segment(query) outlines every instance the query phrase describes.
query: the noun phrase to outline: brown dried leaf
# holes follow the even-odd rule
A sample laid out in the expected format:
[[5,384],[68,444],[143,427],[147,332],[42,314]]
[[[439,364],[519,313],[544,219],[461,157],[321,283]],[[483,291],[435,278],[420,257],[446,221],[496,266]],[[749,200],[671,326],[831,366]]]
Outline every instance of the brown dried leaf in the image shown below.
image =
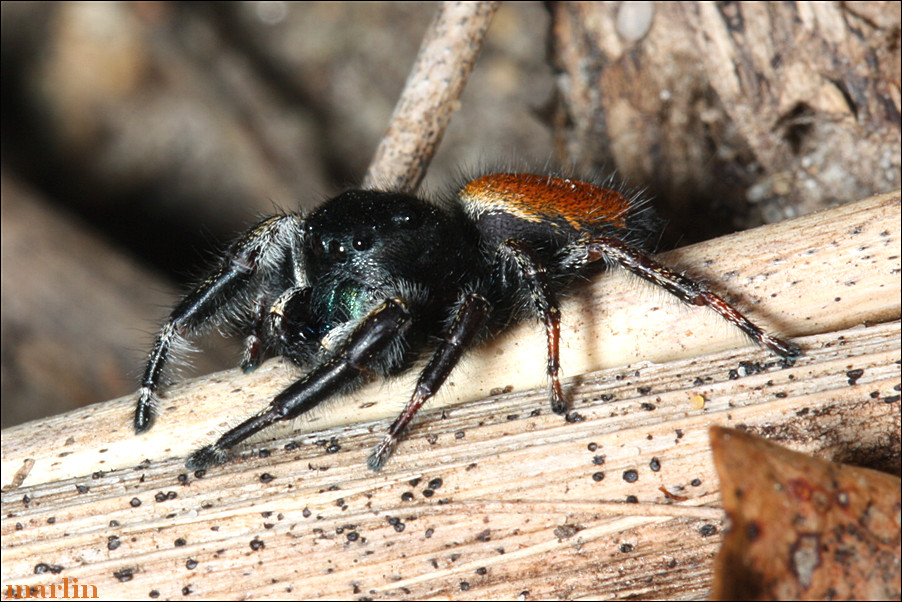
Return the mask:
[[714,427],[710,431],[715,463],[720,478],[724,507],[733,523],[717,561],[712,600],[815,599],[900,599],[900,507],[900,478],[868,469],[837,464],[788,450],[766,440],[738,430]]

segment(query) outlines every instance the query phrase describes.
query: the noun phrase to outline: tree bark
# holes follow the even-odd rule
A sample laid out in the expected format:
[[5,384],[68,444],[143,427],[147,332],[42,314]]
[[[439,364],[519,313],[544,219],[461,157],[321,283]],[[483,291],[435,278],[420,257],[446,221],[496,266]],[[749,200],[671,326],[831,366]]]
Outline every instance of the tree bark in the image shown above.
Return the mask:
[[613,170],[653,193],[680,235],[694,241],[775,221],[900,187],[902,133],[900,122],[900,16],[894,6],[886,2],[848,3],[772,2],[722,3],[701,2],[651,3],[562,2],[553,4],[553,56],[559,71],[554,120],[559,153],[586,171]]

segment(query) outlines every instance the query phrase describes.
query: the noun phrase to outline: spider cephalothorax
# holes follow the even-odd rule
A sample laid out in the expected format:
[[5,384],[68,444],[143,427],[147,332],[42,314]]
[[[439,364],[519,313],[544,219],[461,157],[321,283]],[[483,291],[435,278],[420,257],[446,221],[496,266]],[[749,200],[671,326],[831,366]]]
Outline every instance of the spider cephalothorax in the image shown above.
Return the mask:
[[152,425],[156,395],[162,384],[170,351],[184,338],[210,326],[230,324],[246,336],[241,366],[247,371],[255,368],[266,355],[283,355],[310,371],[278,395],[265,410],[251,417],[187,459],[189,468],[198,469],[224,461],[230,448],[276,421],[294,418],[332,396],[358,387],[369,373],[387,376],[404,370],[423,352],[431,353],[410,400],[368,460],[371,468],[380,469],[418,409],[437,391],[470,345],[500,327],[532,314],[546,325],[550,404],[556,413],[565,413],[566,405],[559,378],[559,295],[573,277],[600,264],[619,265],[689,303],[710,307],[754,340],[785,359],[799,355],[799,347],[767,334],[718,296],[692,280],[656,262],[643,251],[655,233],[656,220],[636,198],[595,184],[560,177],[504,173],[483,176],[464,185],[453,202],[436,205],[406,193],[352,190],[331,199],[306,217],[291,213],[262,220],[232,243],[218,267],[178,304],[156,338],[144,375],[135,416],[135,430],[142,433]]

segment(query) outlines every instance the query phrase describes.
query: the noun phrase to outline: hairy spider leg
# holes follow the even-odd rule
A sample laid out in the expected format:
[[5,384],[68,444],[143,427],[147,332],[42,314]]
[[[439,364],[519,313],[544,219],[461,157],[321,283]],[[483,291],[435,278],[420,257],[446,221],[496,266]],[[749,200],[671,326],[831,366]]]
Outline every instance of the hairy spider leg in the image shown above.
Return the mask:
[[502,243],[501,250],[514,260],[519,274],[528,287],[538,316],[545,323],[547,343],[547,369],[552,410],[558,414],[566,414],[567,408],[560,380],[560,320],[561,314],[556,296],[553,291],[546,271],[539,257],[530,246],[519,240],[508,239]]
[[683,301],[696,306],[707,306],[737,327],[759,345],[765,347],[785,359],[793,359],[801,355],[801,348],[795,344],[772,336],[766,333],[718,295],[705,289],[701,284],[662,265],[641,251],[618,239],[609,237],[599,237],[584,243],[587,254],[586,263],[593,262],[603,258],[611,260],[631,272],[654,284],[663,288]]
[[367,314],[335,354],[276,396],[267,408],[226,432],[214,443],[198,450],[187,459],[186,466],[193,471],[225,462],[230,448],[276,422],[294,418],[309,410],[330,397],[348,388],[348,383],[358,381],[372,363],[389,348],[396,339],[410,324],[411,316],[405,302],[399,299],[389,299]]
[[470,347],[477,335],[481,332],[492,309],[491,304],[479,293],[471,293],[465,296],[445,337],[439,344],[420,376],[411,399],[393,423],[381,442],[375,447],[368,459],[368,466],[373,470],[380,470],[395,449],[404,431],[422,405],[436,393],[460,359],[463,353]]
[[265,318],[261,329],[266,340],[278,346],[278,353],[287,357],[297,364],[302,365],[306,363],[307,356],[295,349],[293,343],[291,334],[297,334],[296,330],[292,332],[290,320],[286,318],[287,307],[290,303],[297,302],[309,303],[311,289],[307,287],[292,287],[282,293],[272,304]]
[[267,321],[272,309],[272,305],[264,295],[260,295],[255,301],[253,310],[252,327],[243,342],[241,359],[239,365],[244,373],[252,372],[259,366],[265,354],[266,348],[266,331]]
[[[262,272],[266,272],[290,258],[292,254],[293,236],[300,228],[301,220],[297,215],[271,217],[262,221],[243,234],[229,249],[221,264],[193,290],[187,294],[173,310],[157,336],[149,356],[141,384],[134,419],[134,428],[137,433],[142,433],[151,427],[154,417],[156,394],[164,378],[166,366],[173,346],[181,343],[185,337],[199,332],[210,326],[227,321],[243,308],[239,306],[250,297],[258,303],[265,294],[265,280],[257,277]],[[241,367],[250,366],[254,360],[248,359]],[[240,300],[237,308],[235,298]]]

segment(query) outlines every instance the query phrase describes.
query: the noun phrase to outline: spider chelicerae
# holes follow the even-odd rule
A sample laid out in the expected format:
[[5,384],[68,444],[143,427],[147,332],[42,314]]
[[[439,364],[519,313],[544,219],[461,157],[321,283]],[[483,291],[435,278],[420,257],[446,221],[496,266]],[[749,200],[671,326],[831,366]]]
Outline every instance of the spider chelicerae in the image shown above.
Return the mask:
[[515,321],[534,316],[544,324],[547,336],[547,369],[551,407],[559,415],[568,409],[559,379],[560,293],[578,274],[615,264],[661,287],[687,303],[710,307],[760,345],[789,360],[799,355],[799,346],[768,334],[716,294],[692,280],[658,263],[644,251],[656,234],[657,219],[637,197],[606,186],[555,176],[496,172],[468,182],[451,202],[432,203],[408,193],[350,189],[305,216],[293,213],[265,218],[232,242],[217,267],[178,303],[155,339],[139,390],[134,425],[138,434],[150,428],[172,351],[188,337],[215,325],[236,327],[245,337],[241,368],[253,371],[267,355],[281,355],[310,370],[274,398],[269,406],[188,457],[187,466],[195,470],[222,463],[235,445],[277,421],[295,418],[331,397],[354,390],[374,375],[387,377],[405,370],[424,352],[430,353],[409,401],[370,456],[367,464],[376,471],[383,466],[419,408],[438,391],[465,351],[482,338]]

